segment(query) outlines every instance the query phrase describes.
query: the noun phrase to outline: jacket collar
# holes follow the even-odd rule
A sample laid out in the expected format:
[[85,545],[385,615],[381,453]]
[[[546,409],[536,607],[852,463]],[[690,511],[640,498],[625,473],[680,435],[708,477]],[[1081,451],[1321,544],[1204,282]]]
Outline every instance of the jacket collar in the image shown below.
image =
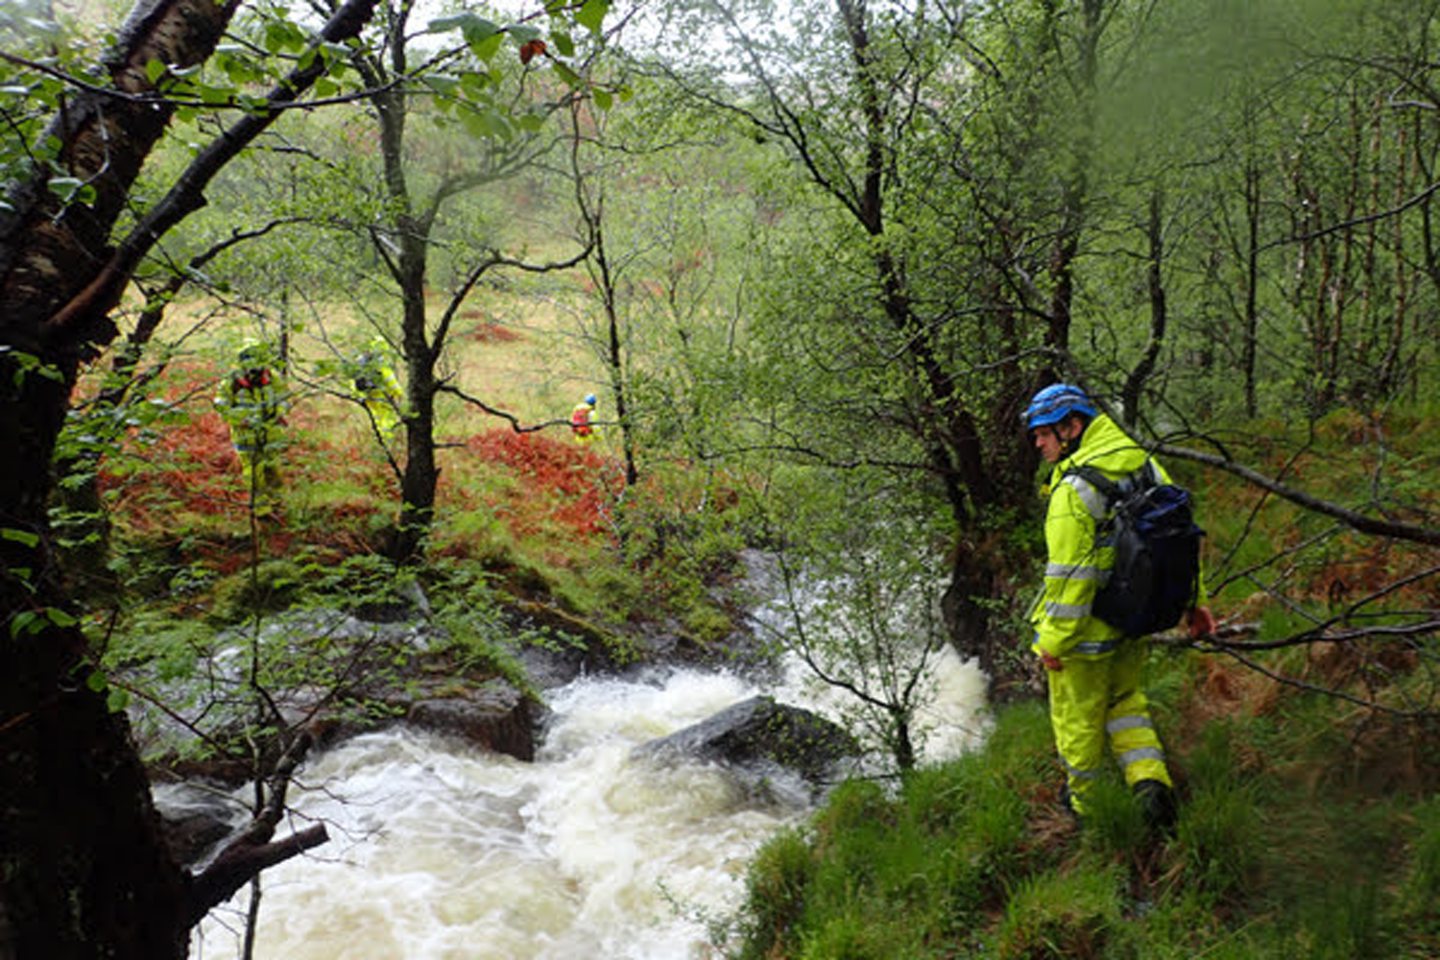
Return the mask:
[[1129,436],[1107,415],[1102,413],[1093,418],[1081,436],[1078,447],[1068,456],[1057,463],[1052,475],[1055,480],[1074,467],[1105,461],[1098,465],[1112,471],[1127,472],[1139,469],[1149,457],[1145,449]]

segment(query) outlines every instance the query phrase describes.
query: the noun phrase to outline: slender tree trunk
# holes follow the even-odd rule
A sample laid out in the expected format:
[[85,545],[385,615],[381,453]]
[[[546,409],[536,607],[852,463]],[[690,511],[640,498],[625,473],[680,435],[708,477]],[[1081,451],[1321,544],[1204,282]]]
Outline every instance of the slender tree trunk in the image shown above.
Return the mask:
[[1245,299],[1242,334],[1241,359],[1246,415],[1253,419],[1258,413],[1257,388],[1257,368],[1259,260],[1259,234],[1261,214],[1262,181],[1259,166],[1252,157],[1247,162],[1245,173],[1246,233],[1245,269],[1246,273]]
[[1165,338],[1168,318],[1163,275],[1164,251],[1163,220],[1163,193],[1157,187],[1151,194],[1148,208],[1147,235],[1148,246],[1147,269],[1147,281],[1151,310],[1150,332],[1146,348],[1127,378],[1121,393],[1122,419],[1128,425],[1134,425],[1138,419],[1142,392],[1146,382],[1153,372]]
[[[434,444],[434,408],[438,385],[434,370],[439,347],[430,343],[427,327],[426,282],[432,214],[416,215],[405,171],[405,143],[408,107],[405,90],[394,86],[373,96],[381,127],[381,150],[386,189],[396,213],[391,240],[399,251],[391,257],[377,242],[400,292],[402,307],[402,349],[407,372],[406,389],[406,460],[401,479],[401,503],[399,520],[384,551],[396,563],[412,563],[421,556],[433,517],[439,473]],[[404,16],[391,27],[391,60],[389,74],[399,76],[405,68]],[[367,73],[374,85],[381,86],[385,70],[377,65]]]
[[592,208],[586,208],[584,215],[589,219],[593,246],[592,258],[599,275],[599,285],[606,322],[605,362],[609,372],[616,420],[618,421],[624,461],[626,486],[633,488],[638,482],[639,476],[628,412],[625,369],[615,283],[605,245],[604,222],[604,198],[602,193]]
[[439,473],[434,444],[435,398],[438,388],[435,375],[435,349],[427,342],[425,290],[426,242],[402,240],[401,261],[404,351],[407,370],[406,461],[402,481],[402,499],[400,523],[390,553],[391,559],[401,563],[412,562],[420,557],[433,519]]

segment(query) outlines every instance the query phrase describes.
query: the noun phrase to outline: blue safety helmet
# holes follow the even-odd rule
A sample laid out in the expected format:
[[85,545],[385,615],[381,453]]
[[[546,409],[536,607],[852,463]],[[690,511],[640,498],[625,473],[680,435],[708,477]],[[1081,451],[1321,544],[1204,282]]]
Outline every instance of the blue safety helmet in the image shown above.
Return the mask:
[[584,402],[588,405],[595,406],[597,402],[597,397],[593,394],[587,394],[584,398]]
[[1097,410],[1084,390],[1077,386],[1062,383],[1048,386],[1036,393],[1022,416],[1027,430],[1033,430],[1037,427],[1059,423],[1072,414],[1079,414],[1091,419],[1097,415]]

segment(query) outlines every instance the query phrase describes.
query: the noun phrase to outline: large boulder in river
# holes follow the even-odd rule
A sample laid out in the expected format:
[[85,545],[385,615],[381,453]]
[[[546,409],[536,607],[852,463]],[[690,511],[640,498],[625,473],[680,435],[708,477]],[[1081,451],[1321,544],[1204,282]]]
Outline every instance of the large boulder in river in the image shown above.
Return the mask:
[[461,693],[445,697],[433,697],[417,700],[410,704],[406,717],[407,723],[430,731],[457,736],[475,746],[526,761],[534,760],[536,732],[548,710],[504,680],[494,679]]
[[807,710],[777,702],[770,696],[758,696],[735,704],[701,722],[635,748],[635,756],[652,760],[683,757],[718,763],[764,777],[777,768],[792,771],[813,784],[820,785],[838,776],[841,763],[860,754],[854,739],[839,726]]

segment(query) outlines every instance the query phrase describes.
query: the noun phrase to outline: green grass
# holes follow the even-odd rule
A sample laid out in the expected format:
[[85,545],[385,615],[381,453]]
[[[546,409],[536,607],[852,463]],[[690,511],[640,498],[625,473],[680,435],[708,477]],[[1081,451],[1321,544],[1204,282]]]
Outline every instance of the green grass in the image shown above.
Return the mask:
[[1294,692],[1262,701],[1269,706],[1255,715],[1244,709],[1203,726],[1195,740],[1171,746],[1187,786],[1176,837],[1166,842],[1148,836],[1130,794],[1115,780],[1102,783],[1086,825],[1076,830],[1057,810],[1051,785],[1057,776],[1043,704],[1025,701],[1000,710],[988,745],[961,760],[913,772],[894,790],[870,782],[842,784],[807,827],[787,832],[761,851],[749,875],[748,899],[725,955],[737,958],[1109,958],[1372,958],[1433,956],[1440,939],[1440,804],[1430,795],[1440,783],[1436,770],[1417,776],[1401,794],[1366,787],[1365,778],[1326,773],[1335,760],[1335,702]]

